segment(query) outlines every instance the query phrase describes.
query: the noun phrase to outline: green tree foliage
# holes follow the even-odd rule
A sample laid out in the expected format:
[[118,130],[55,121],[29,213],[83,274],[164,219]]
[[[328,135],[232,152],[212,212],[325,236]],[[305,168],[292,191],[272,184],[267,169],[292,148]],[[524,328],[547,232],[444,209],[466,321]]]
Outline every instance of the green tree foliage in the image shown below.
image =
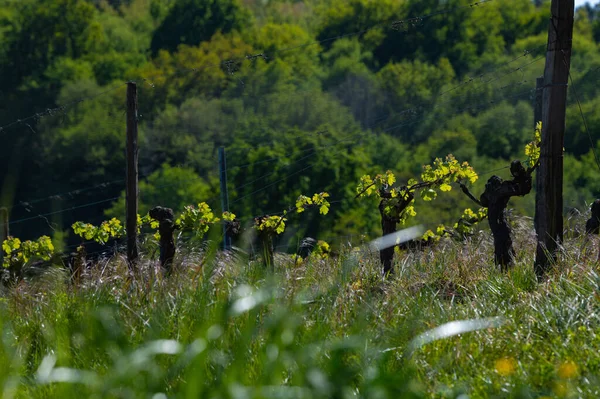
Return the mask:
[[160,165],[165,163],[176,164],[184,164],[202,175],[214,170],[215,162],[216,148],[232,142],[236,130],[237,124],[241,121],[244,110],[240,101],[227,101],[219,99],[206,100],[201,98],[190,98],[178,107],[170,105],[153,120],[144,125],[146,151],[140,155],[142,164],[151,165]]
[[152,53],[155,54],[162,49],[173,52],[182,44],[194,46],[209,39],[218,31],[225,33],[235,30],[241,30],[249,24],[250,19],[247,11],[239,4],[238,0],[176,0],[165,19],[153,34],[151,46]]
[[[125,147],[124,132],[121,121],[124,121],[122,104],[125,92],[125,84],[121,89],[92,101],[83,102],[57,117],[44,119],[40,126],[40,132],[50,132],[42,136],[43,146],[36,161],[40,167],[48,167],[57,175],[70,176],[71,183],[77,185],[87,185],[96,180],[114,180],[123,176],[122,172],[125,161]],[[90,80],[67,84],[59,96],[59,103],[70,103],[97,92],[99,87]],[[46,182],[48,191],[56,191],[51,186],[56,182]]]
[[145,63],[146,57],[144,53],[148,45],[147,40],[136,31],[134,26],[126,23],[122,17],[104,12],[98,19],[102,33],[99,38],[94,41],[94,54],[89,57],[93,63],[94,74],[99,84],[104,84],[111,83],[115,80],[122,80],[124,76],[131,76],[131,71]]
[[495,158],[509,159],[521,153],[524,144],[529,141],[531,129],[533,122],[533,114],[531,106],[524,102],[513,103],[503,102],[496,106],[482,112],[475,116],[471,116],[467,113],[457,117],[449,122],[449,126],[456,130],[461,129],[471,131],[477,142],[477,154]]
[[42,74],[53,62],[58,57],[69,57],[75,59],[79,58],[88,52],[94,41],[98,26],[93,22],[96,11],[91,4],[83,0],[27,0],[20,2],[14,2],[14,10],[10,18],[6,18],[3,22],[11,27],[3,27],[7,51],[4,60],[5,69],[2,75],[2,86],[8,88],[15,88],[22,84],[26,77],[34,81],[25,83],[31,87],[40,79]]
[[321,25],[319,31],[319,39],[326,39],[332,37],[341,36],[351,33],[357,33],[368,29],[367,33],[361,36],[361,40],[366,50],[371,52],[381,45],[386,33],[385,27],[385,23],[391,24],[395,19],[399,19],[405,13],[401,13],[401,3],[393,0],[372,1],[366,0],[352,0],[350,1],[336,1],[324,2],[317,10]]
[[[141,108],[149,111],[163,108],[168,104],[180,104],[192,96],[220,97],[233,81],[238,85],[238,80],[232,76],[232,72],[237,71],[238,64],[234,62],[229,70],[224,62],[228,60],[236,60],[245,59],[246,55],[254,53],[253,48],[237,34],[225,35],[217,33],[208,41],[202,43],[198,46],[181,45],[176,53],[160,51],[151,63],[146,64],[135,71],[135,75],[143,78],[147,88],[140,104]],[[242,63],[241,67],[247,65]]]
[[[321,50],[321,46],[315,43],[315,38],[298,25],[286,24],[279,25],[270,23],[262,27],[257,31],[254,46],[267,56],[267,68],[285,68],[296,86],[306,86],[306,82],[315,82],[321,77],[322,73],[319,57]],[[297,46],[299,51],[293,51]],[[273,58],[272,63],[269,58]]]
[[[548,27],[549,1],[496,0],[471,7],[464,0],[359,0],[251,1],[231,0],[3,0],[0,11],[0,126],[39,112],[44,114],[0,132],[0,205],[13,207],[11,220],[26,219],[38,214],[50,214],[48,220],[14,224],[14,234],[25,239],[68,229],[76,219],[97,223],[108,215],[124,218],[125,81],[139,82],[140,206],[143,212],[156,205],[172,207],[178,215],[187,204],[207,201],[216,210],[217,180],[217,147],[226,147],[230,201],[241,218],[280,212],[305,192],[330,192],[332,211],[319,218],[313,210],[287,216],[288,229],[281,239],[290,243],[305,234],[316,236],[378,233],[380,222],[367,203],[355,200],[355,183],[363,175],[394,169],[400,182],[420,174],[421,166],[450,153],[484,172],[506,167],[506,160],[523,157],[522,148],[531,138],[534,79],[542,74]],[[577,92],[589,129],[585,128],[576,102],[569,103],[566,142],[567,187],[570,204],[582,207],[600,192],[593,173],[596,168],[587,131],[600,130],[596,114],[600,91],[595,83],[600,73],[598,7],[588,6],[576,12],[569,99]],[[463,197],[450,193],[445,199],[419,208],[416,223],[453,225],[468,204]],[[519,213],[530,214],[532,196],[514,202]],[[474,184],[474,192],[482,192],[486,178]]]
[[[171,208],[178,211],[182,211],[184,207],[190,204],[205,201],[210,197],[214,197],[216,193],[215,188],[217,183],[213,178],[209,183],[188,167],[174,167],[165,163],[157,170],[144,179],[139,182],[140,200],[139,198],[138,210],[140,214],[147,214],[150,209],[156,206],[162,206]],[[123,191],[119,200],[114,203],[111,208],[107,209],[105,214],[110,217],[114,217],[124,219],[125,211],[125,192]]]

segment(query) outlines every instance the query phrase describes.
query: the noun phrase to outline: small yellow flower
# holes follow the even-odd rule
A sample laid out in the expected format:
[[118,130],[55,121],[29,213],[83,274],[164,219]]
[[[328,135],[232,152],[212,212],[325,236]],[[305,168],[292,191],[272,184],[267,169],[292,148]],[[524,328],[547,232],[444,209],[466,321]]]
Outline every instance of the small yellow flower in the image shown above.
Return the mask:
[[578,368],[576,364],[572,361],[566,361],[560,365],[557,372],[559,377],[563,379],[570,379],[576,377],[578,374]]
[[351,287],[353,291],[357,291],[362,289],[362,284],[361,280],[358,280],[353,283],[352,283]]
[[509,376],[515,373],[517,365],[516,359],[511,358],[502,358],[495,361],[495,368],[497,373],[503,376]]

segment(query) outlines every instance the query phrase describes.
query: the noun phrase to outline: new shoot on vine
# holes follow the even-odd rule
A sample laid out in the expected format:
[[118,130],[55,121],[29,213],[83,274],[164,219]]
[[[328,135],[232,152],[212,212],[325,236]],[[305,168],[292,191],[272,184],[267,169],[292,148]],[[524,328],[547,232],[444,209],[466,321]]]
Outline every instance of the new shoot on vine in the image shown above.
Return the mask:
[[[432,201],[437,197],[438,191],[447,192],[452,190],[452,183],[473,183],[478,180],[478,175],[467,162],[460,163],[451,153],[444,159],[436,158],[431,165],[424,165],[419,181],[411,178],[404,186],[394,186],[397,180],[395,175],[389,170],[383,174],[378,174],[373,177],[366,175],[361,178],[357,188],[357,197],[376,197],[379,201],[379,210],[381,218],[383,236],[395,234],[398,225],[405,226],[409,218],[416,216],[415,197],[417,191],[423,201]],[[385,275],[393,272],[392,262],[393,264],[394,246],[380,249],[380,257]]]
[[9,271],[9,277],[11,281],[21,278],[22,270],[25,265],[32,260],[39,259],[46,261],[50,260],[54,254],[54,246],[50,237],[46,236],[42,236],[34,241],[29,240],[23,241],[15,237],[9,236],[6,240],[2,242],[2,250],[4,254],[2,267]]
[[313,207],[319,207],[319,213],[324,216],[329,212],[330,204],[328,200],[329,194],[325,192],[321,192],[310,196],[300,195],[295,202],[295,206],[287,210],[284,210],[280,216],[274,215],[267,215],[256,217],[254,226],[257,231],[259,240],[261,244],[265,263],[269,267],[273,268],[274,257],[273,238],[281,234],[285,231],[285,223],[287,220],[286,216],[291,212],[302,213],[307,209]]

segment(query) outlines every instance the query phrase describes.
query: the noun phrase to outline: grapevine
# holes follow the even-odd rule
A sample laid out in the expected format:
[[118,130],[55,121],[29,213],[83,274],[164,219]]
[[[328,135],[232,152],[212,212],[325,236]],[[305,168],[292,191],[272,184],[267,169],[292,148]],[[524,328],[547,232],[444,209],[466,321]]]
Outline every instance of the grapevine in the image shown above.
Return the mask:
[[185,207],[183,213],[175,220],[175,227],[180,230],[193,232],[198,238],[202,238],[209,230],[210,226],[220,221],[220,219],[215,216],[209,205],[204,202],[200,202],[196,207],[191,205]]
[[328,242],[322,240],[318,240],[315,249],[311,252],[310,257],[312,257],[318,259],[328,259],[331,253],[331,248]]
[[233,213],[227,211],[222,213],[222,219],[226,222],[232,222],[236,219],[236,215]]
[[119,220],[115,218],[113,218],[108,221],[102,222],[98,227],[91,224],[78,221],[72,224],[72,228],[75,234],[88,241],[94,241],[103,245],[107,243],[111,239],[117,239],[125,235],[125,228]]
[[330,244],[323,240],[318,240],[312,250],[305,258],[299,253],[292,255],[291,259],[294,261],[294,265],[298,265],[305,261],[305,259],[312,259],[323,260],[328,259],[331,255],[331,249]]
[[22,242],[19,238],[9,236],[2,244],[2,250],[4,254],[3,262],[2,266],[10,271],[12,277],[18,276],[23,266],[33,259],[41,259],[47,261],[51,259],[54,253],[54,246],[49,236],[43,236],[34,241],[27,240]]
[[[415,195],[418,191],[422,201],[432,201],[437,197],[438,191],[447,192],[452,190],[452,183],[473,183],[478,180],[478,175],[467,162],[461,164],[453,155],[449,155],[443,160],[437,157],[431,165],[425,165],[419,181],[411,178],[406,185],[398,187],[393,186],[397,180],[394,174],[390,171],[373,177],[366,175],[361,178],[357,188],[357,197],[376,197],[380,200],[379,209],[381,215],[383,235],[393,234],[397,230],[397,225],[404,226],[410,218],[417,215],[415,207]],[[380,257],[386,274],[392,272],[392,263],[394,251],[393,247],[380,250]]]
[[324,215],[328,213],[330,205],[327,199],[329,197],[329,193],[323,192],[321,193],[316,193],[311,197],[313,198],[302,195],[299,196],[296,202],[296,209],[297,213],[301,213],[309,207],[314,206],[319,206],[319,212]]
[[[183,212],[175,219],[171,209],[160,207],[155,207],[145,216],[137,215],[138,234],[142,226],[146,225],[155,230],[154,237],[161,245],[161,264],[166,267],[173,257],[175,253],[173,233],[176,230],[191,232],[198,238],[203,238],[211,226],[222,220],[226,225],[227,233],[239,233],[239,222],[234,214],[230,212],[224,212],[220,218],[215,215],[208,204],[202,202],[195,206],[191,205],[185,207]],[[272,262],[272,239],[285,231],[286,215],[290,212],[301,213],[312,207],[318,207],[320,214],[328,214],[330,206],[329,195],[326,191],[308,196],[301,195],[296,199],[295,206],[283,212],[281,216],[268,215],[255,218],[255,227],[265,247],[271,249],[265,253]],[[98,227],[90,223],[76,222],[71,225],[75,234],[88,241],[94,241],[104,245],[111,239],[117,239],[123,237],[126,233],[126,229],[117,218],[102,222]]]
[[301,213],[311,207],[319,207],[319,213],[325,215],[329,212],[330,204],[328,200],[329,194],[325,192],[316,193],[310,197],[304,195],[300,195],[295,202],[295,206],[283,212],[281,216],[273,215],[268,215],[256,217],[254,226],[258,233],[259,240],[261,241],[264,258],[267,265],[273,266],[274,255],[273,242],[274,237],[281,234],[285,231],[285,223],[287,220],[286,216],[291,212]]
[[448,236],[459,239],[464,239],[469,236],[473,235],[475,225],[487,218],[487,208],[481,208],[476,212],[469,208],[466,208],[459,220],[454,224],[452,228],[442,225],[437,227],[435,232],[431,230],[426,231],[422,237],[423,241],[427,242],[431,240],[438,241],[443,237]]
[[308,208],[318,206],[320,214],[325,215],[329,212],[330,204],[328,200],[329,194],[325,192],[315,194],[311,197],[301,195],[296,199],[295,207],[283,212],[282,216],[274,216],[266,215],[255,218],[255,227],[258,231],[276,235],[282,234],[285,230],[286,215],[291,212],[302,213]]
[[512,243],[511,230],[507,220],[506,211],[510,197],[527,195],[532,190],[532,173],[539,167],[542,123],[537,122],[533,140],[525,146],[525,154],[528,158],[527,163],[527,170],[519,160],[513,160],[510,166],[511,180],[504,180],[495,175],[489,178],[479,199],[472,195],[465,185],[461,185],[462,191],[472,200],[479,205],[487,209],[489,214],[488,220],[494,239],[494,262],[506,271],[513,264],[515,253]]
[[[194,205],[186,206],[180,216],[175,220],[174,225],[176,229],[193,232],[198,236],[203,237],[211,225],[220,221],[220,219],[216,217],[210,208],[206,203],[202,202],[195,207]],[[117,239],[122,237],[126,234],[126,230],[120,220],[114,218],[103,222],[98,226],[88,223],[78,221],[72,224],[72,228],[75,234],[88,241],[94,241],[100,244],[104,245],[111,239]],[[142,216],[138,214],[137,218],[138,234],[141,230],[141,227],[145,225],[156,231],[154,236],[157,240],[161,237],[158,231],[161,222],[151,217],[149,214]],[[231,218],[232,221],[235,217],[235,214],[226,213],[223,218]]]

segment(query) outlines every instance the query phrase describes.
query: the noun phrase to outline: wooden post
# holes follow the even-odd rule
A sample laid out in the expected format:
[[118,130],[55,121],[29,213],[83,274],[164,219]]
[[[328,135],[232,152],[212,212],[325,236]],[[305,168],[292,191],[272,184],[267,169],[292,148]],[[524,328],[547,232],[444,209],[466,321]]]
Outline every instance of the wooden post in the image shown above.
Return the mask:
[[127,246],[127,257],[130,269],[134,269],[134,263],[138,257],[137,240],[137,224],[138,202],[138,124],[137,101],[137,87],[135,82],[127,82],[127,146],[126,187],[126,224]]
[[[538,122],[542,121],[543,105],[543,96],[544,76],[536,78],[536,83],[535,100],[534,107],[534,119],[533,124],[534,128],[536,130]],[[541,201],[540,197],[542,190],[541,182],[542,180],[538,177],[536,177],[535,184],[535,192],[536,198],[535,203],[537,204]],[[537,216],[534,219],[534,227],[537,232]]]
[[4,252],[2,248],[2,243],[8,238],[9,234],[9,222],[8,209],[3,206],[0,210],[0,268],[3,263]]
[[537,235],[537,247],[535,265],[535,271],[539,280],[556,258],[556,252],[563,239],[563,198],[562,194],[563,178],[563,156],[567,92],[571,53],[573,30],[574,8],[574,0],[552,0],[551,7],[551,19],[549,27],[546,64],[544,74],[542,124],[542,136],[540,162],[538,174],[538,194],[536,200],[535,222]]
[[[221,200],[221,204],[222,212],[226,212],[229,211],[228,195],[227,186],[226,161],[225,151],[224,147],[219,147],[218,153],[219,159],[220,192]],[[227,225],[224,221],[223,226],[223,241],[224,239],[223,247],[225,251],[230,250],[231,248],[231,238],[228,233]]]
[[542,121],[543,107],[543,95],[544,77],[538,77],[536,80],[535,105],[534,103],[534,130],[536,127],[538,122]]

